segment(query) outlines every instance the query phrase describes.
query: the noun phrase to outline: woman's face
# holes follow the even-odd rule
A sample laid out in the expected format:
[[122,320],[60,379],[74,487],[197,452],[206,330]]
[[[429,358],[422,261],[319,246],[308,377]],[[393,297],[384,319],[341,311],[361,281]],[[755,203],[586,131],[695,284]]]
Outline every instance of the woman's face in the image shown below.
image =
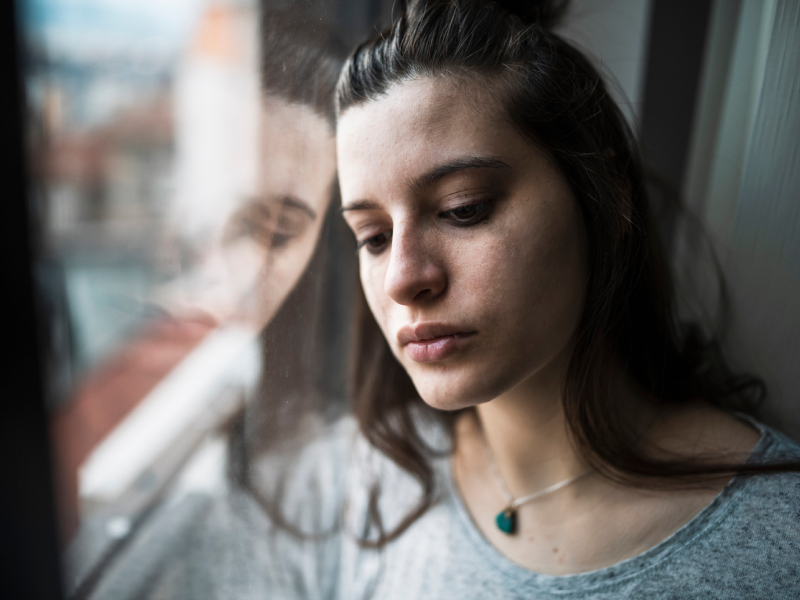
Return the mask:
[[587,278],[587,253],[582,215],[566,181],[548,154],[530,143],[502,118],[491,96],[479,83],[423,78],[396,85],[385,97],[350,109],[341,116],[336,134],[344,217],[359,242],[360,274],[367,301],[396,358],[404,366],[425,402],[437,408],[451,410],[486,402],[526,382],[553,375],[553,370],[563,368],[583,309]]
[[259,329],[269,322],[299,279],[313,254],[330,199],[335,173],[335,143],[331,129],[327,122],[308,107],[265,96],[262,101],[259,125],[257,181],[252,197],[233,198],[226,204],[221,203],[209,212],[209,235],[201,242],[195,268],[180,279],[180,302],[172,301],[171,309],[179,314],[199,313],[211,316],[218,323],[234,321]]

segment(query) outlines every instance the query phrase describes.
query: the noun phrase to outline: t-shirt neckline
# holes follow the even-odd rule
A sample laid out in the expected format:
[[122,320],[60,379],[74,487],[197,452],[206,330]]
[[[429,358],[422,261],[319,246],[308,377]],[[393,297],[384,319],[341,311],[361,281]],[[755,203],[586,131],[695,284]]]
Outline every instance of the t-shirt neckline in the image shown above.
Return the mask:
[[[460,494],[453,475],[452,460],[448,459],[446,468],[447,504],[462,532],[482,559],[500,572],[504,578],[518,584],[553,592],[571,592],[582,590],[597,589],[619,584],[625,580],[640,574],[645,570],[653,568],[673,554],[688,546],[692,540],[702,535],[724,519],[737,503],[729,501],[741,493],[746,479],[735,475],[711,502],[689,521],[662,541],[640,554],[612,565],[588,572],[564,575],[550,575],[533,572],[515,563],[505,556],[486,539],[475,524]],[[776,439],[770,429],[744,414],[738,416],[758,430],[761,436],[748,457],[746,464],[758,461],[767,454]]]

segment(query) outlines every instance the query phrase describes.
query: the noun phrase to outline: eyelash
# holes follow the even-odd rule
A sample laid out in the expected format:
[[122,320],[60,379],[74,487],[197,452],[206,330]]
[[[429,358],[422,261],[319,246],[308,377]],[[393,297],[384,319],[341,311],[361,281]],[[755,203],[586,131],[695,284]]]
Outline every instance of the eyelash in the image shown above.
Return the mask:
[[[370,237],[357,243],[357,251],[361,251],[361,248],[366,247],[368,252],[375,255],[380,254],[384,247],[391,239],[392,235],[392,231],[390,231],[381,233]],[[377,248],[373,248],[368,244],[379,238],[386,238],[381,247]]]
[[243,238],[250,238],[265,248],[272,250],[278,250],[283,248],[303,233],[307,226],[307,218],[295,209],[282,208],[280,213],[276,216],[270,208],[260,204],[253,204],[246,207],[237,215],[226,234],[226,240],[231,241]]
[[[489,218],[495,207],[495,201],[485,201],[461,206],[443,212],[439,216],[445,219],[447,214],[455,218],[451,220],[451,224],[462,227],[476,225],[485,221]],[[456,212],[465,210],[466,209],[471,209],[475,211],[472,215],[460,218],[456,216]]]
[[[477,225],[486,221],[491,215],[495,206],[495,201],[486,201],[460,206],[440,213],[439,217],[448,220],[453,225],[457,227],[467,227]],[[365,239],[357,244],[357,251],[364,247],[373,255],[377,255],[381,253],[393,236],[391,230]],[[458,217],[456,212],[466,210],[471,210],[475,212],[465,217]],[[381,246],[369,246],[378,240]]]

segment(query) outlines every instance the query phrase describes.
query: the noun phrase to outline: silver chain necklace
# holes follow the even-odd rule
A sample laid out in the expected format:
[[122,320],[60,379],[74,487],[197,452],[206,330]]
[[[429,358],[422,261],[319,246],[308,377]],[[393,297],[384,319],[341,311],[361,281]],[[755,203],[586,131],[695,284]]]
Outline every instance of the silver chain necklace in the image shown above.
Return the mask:
[[496,517],[496,525],[501,531],[512,536],[516,530],[516,509],[522,505],[557,491],[581,479],[590,473],[591,469],[559,482],[537,492],[515,499],[508,488],[499,470],[485,436],[482,431],[482,436],[485,456],[492,472],[505,498],[507,505]]

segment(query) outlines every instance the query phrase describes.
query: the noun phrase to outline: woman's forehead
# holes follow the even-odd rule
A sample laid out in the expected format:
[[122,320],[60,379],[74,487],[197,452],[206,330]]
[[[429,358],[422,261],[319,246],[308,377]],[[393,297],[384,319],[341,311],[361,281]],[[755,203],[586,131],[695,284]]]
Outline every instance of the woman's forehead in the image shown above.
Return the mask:
[[485,109],[478,109],[476,100],[481,93],[446,78],[420,78],[396,85],[382,98],[349,109],[340,119],[337,131],[337,143],[340,177],[344,198],[359,193],[353,188],[370,187],[404,180],[410,184],[437,164],[448,164],[466,159],[489,158],[511,163],[532,148],[508,122],[492,117],[494,109],[485,105]]
[[260,122],[259,149],[258,196],[291,197],[300,198],[317,212],[323,213],[330,197],[330,190],[335,174],[335,150],[334,139],[327,121],[307,106],[268,97],[263,102],[262,117]]
[[432,131],[443,127],[455,120],[466,117],[474,121],[492,120],[499,112],[495,97],[488,93],[489,88],[483,83],[474,79],[447,77],[429,77],[425,76],[395,83],[381,96],[350,108],[338,118],[337,131],[352,129],[352,124],[384,119],[386,115],[391,115],[393,126],[402,123],[413,128],[425,131]]

